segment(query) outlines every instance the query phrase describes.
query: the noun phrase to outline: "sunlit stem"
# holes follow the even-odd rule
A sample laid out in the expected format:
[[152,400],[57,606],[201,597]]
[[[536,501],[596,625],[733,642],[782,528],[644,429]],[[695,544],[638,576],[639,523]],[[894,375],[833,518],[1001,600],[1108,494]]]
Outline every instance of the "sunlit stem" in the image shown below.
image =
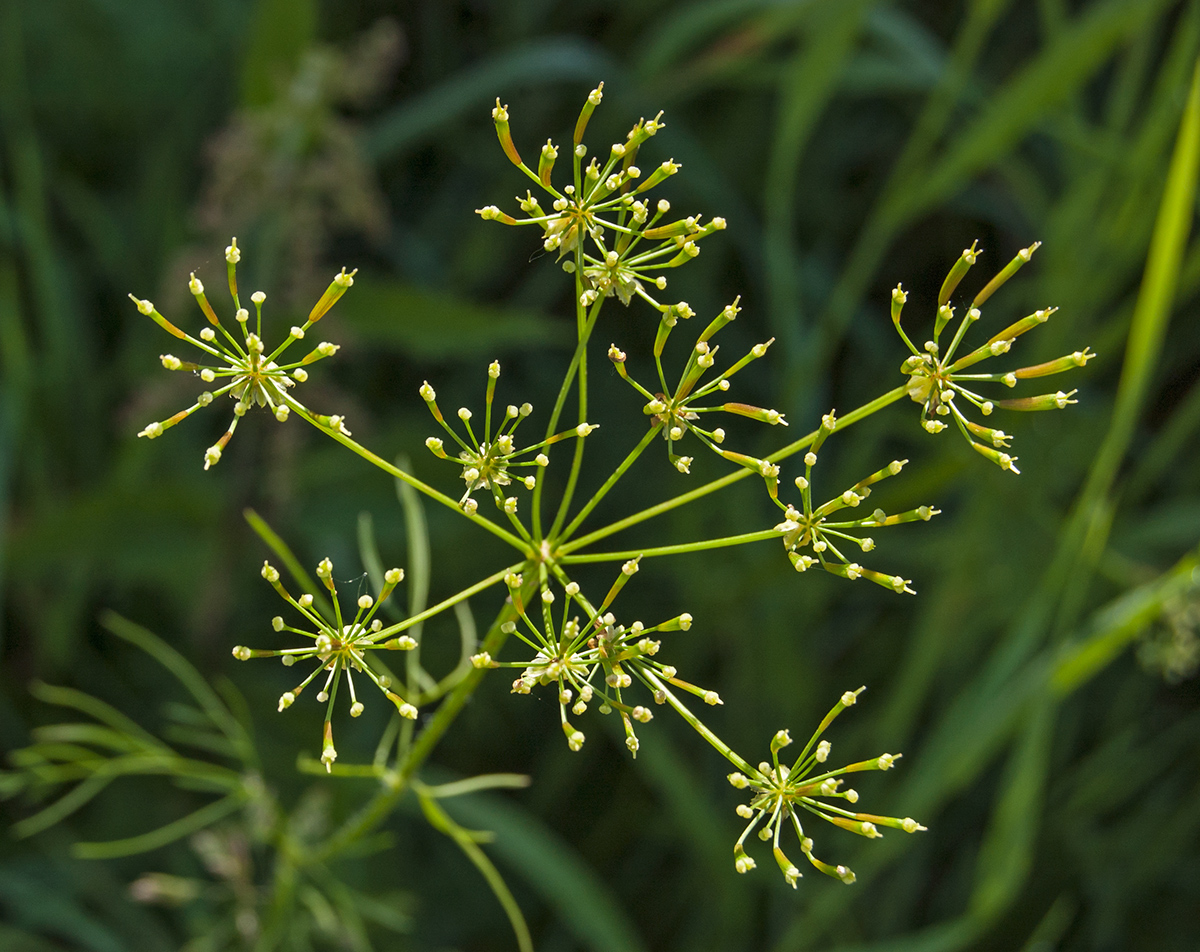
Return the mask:
[[557,538],[565,540],[569,538],[582,522],[616,484],[623,475],[647,447],[651,441],[661,431],[661,424],[657,424],[648,430],[642,439],[579,512],[575,518],[561,533]]
[[667,701],[686,722],[723,756],[742,771],[752,775],[758,772],[735,752],[706,726],[673,694],[650,669],[642,669],[642,675],[654,689],[663,693]]
[[[555,433],[569,392],[585,354],[588,341],[599,315],[605,298],[600,295],[593,304],[590,312],[585,314],[583,307],[579,302],[583,292],[581,260],[582,252],[577,248],[576,259],[576,287],[578,343],[560,389],[545,432],[545,439],[549,440]],[[532,505],[532,524],[534,542],[540,544],[542,539],[541,518],[541,497],[545,481],[540,477],[534,490]]]
[[368,462],[427,496],[475,523],[503,540],[523,555],[530,554],[529,546],[518,537],[482,516],[465,512],[456,501],[390,463],[344,434],[320,423],[306,407],[288,399],[291,409],[310,423],[321,432],[350,449]]
[[640,556],[648,557],[672,555],[710,550],[781,538],[782,532],[771,529],[712,539],[659,547],[628,550],[616,552],[591,553],[580,555],[562,555],[556,560],[563,564],[574,564],[626,560]]

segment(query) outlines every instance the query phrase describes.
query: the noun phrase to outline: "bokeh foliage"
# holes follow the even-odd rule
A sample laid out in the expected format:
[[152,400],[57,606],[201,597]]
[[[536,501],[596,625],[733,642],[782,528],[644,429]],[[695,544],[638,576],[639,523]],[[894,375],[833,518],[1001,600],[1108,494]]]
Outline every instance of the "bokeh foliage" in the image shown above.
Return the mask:
[[[903,353],[886,318],[889,289],[904,281],[911,315],[931,306],[946,267],[977,237],[995,268],[1035,238],[1045,246],[991,308],[998,321],[1053,303],[1059,315],[1020,345],[1029,363],[1090,344],[1100,356],[1078,375],[1079,406],[1000,425],[1015,432],[1024,475],[1016,479],[917,427],[915,406],[897,405],[831,442],[829,485],[840,485],[898,455],[914,462],[881,503],[936,500],[944,515],[887,540],[888,563],[916,582],[917,600],[793,572],[775,545],[647,564],[622,597],[645,618],[663,604],[697,617],[679,665],[728,699],[713,727],[746,752],[784,725],[803,735],[844,689],[871,686],[831,738],[850,757],[902,748],[908,757],[867,792],[882,812],[920,817],[931,832],[863,846],[847,834],[835,848],[860,875],[854,888],[808,878],[795,894],[770,874],[734,875],[730,848],[739,826],[720,762],[684,726],[655,721],[631,766],[618,733],[571,755],[545,705],[489,682],[435,756],[428,783],[489,771],[530,773],[529,790],[445,801],[458,823],[497,833],[488,851],[528,914],[538,949],[1187,949],[1200,942],[1200,712],[1195,680],[1164,680],[1154,647],[1196,636],[1195,548],[1200,537],[1200,327],[1194,319],[1200,272],[1185,154],[1167,177],[1200,45],[1200,3],[1174,0],[967,0],[952,2],[732,0],[425,2],[49,0],[0,4],[0,576],[3,584],[0,746],[11,752],[59,717],[34,679],[90,692],[156,732],[180,719],[180,685],[97,621],[109,607],[164,637],[244,708],[273,798],[313,827],[351,812],[373,781],[324,782],[296,769],[296,753],[315,751],[315,713],[274,714],[283,675],[233,667],[228,648],[266,630],[274,599],[255,571],[266,551],[241,514],[254,506],[305,561],[357,565],[364,511],[387,564],[416,557],[393,485],[302,427],[249,415],[220,468],[204,474],[200,457],[225,421],[198,417],[151,446],[132,434],[180,400],[157,361],[163,335],[125,299],[131,290],[183,319],[186,271],[218,276],[229,233],[247,250],[248,281],[288,308],[308,299],[296,261],[313,263],[318,287],[342,264],[361,267],[357,284],[326,323],[344,350],[309,383],[314,405],[350,415],[362,440],[386,457],[409,451],[420,475],[440,479],[419,445],[432,428],[415,390],[427,376],[450,401],[477,399],[484,363],[499,356],[514,396],[549,404],[569,339],[570,286],[532,236],[481,223],[471,210],[524,189],[496,145],[487,111],[496,94],[510,104],[518,145],[565,137],[584,93],[603,78],[606,96],[588,136],[616,141],[636,118],[665,108],[667,126],[647,148],[683,163],[671,200],[730,222],[672,286],[702,315],[743,294],[730,352],[770,335],[778,341],[747,399],[782,409],[805,432],[830,405],[846,410],[895,385]],[[267,856],[241,845],[254,818],[138,856],[97,862],[72,857],[70,843],[126,837],[201,809],[212,794],[129,778],[51,830],[2,846],[0,944],[16,949],[174,949],[238,907],[224,892],[168,912],[132,901],[126,885],[148,870],[207,880],[238,896],[228,859],[250,849],[251,882],[268,880]],[[295,908],[314,927],[293,937],[320,947],[512,948],[512,934],[482,878],[410,799],[364,855],[336,862]],[[714,504],[681,509],[630,534],[627,544],[715,536],[774,518],[744,482]],[[499,551],[457,521],[429,512],[435,598],[496,569]],[[605,430],[640,425],[617,379],[597,390]],[[622,347],[651,339],[655,322],[635,304],[607,328]],[[685,480],[655,459],[632,488],[667,496]],[[365,714],[359,738],[343,733],[346,759],[369,760],[378,725]],[[460,634],[450,620],[426,634],[453,666]],[[34,811],[20,796],[3,808],[14,823]]]

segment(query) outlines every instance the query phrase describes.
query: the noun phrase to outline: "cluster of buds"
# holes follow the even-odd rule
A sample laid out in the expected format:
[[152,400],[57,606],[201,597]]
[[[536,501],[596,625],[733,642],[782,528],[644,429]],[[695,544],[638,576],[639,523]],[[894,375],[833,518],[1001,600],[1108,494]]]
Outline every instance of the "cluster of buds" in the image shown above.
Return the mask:
[[998,383],[1014,388],[1018,380],[1048,376],[1084,366],[1095,355],[1087,348],[1054,360],[1003,373],[985,374],[963,372],[988,358],[1006,354],[1017,337],[1046,322],[1056,309],[1040,309],[1008,326],[981,345],[955,360],[955,355],[967,329],[981,317],[981,306],[1028,261],[1041,244],[1037,242],[1023,250],[974,297],[944,354],[939,343],[940,335],[955,318],[955,308],[948,302],[980,252],[974,244],[963,252],[944,280],[938,296],[933,338],[919,351],[900,326],[901,312],[908,296],[899,285],[892,293],[891,314],[895,328],[911,352],[900,368],[909,378],[906,389],[912,400],[922,406],[921,423],[928,432],[937,434],[948,428],[944,418],[951,418],[973,449],[1005,470],[1017,473],[1016,458],[1001,450],[1008,447],[1011,436],[1003,431],[969,421],[960,409],[959,397],[988,416],[996,407],[1024,411],[1061,409],[1074,402],[1075,389],[1022,398],[991,400],[971,391],[965,384]]
[[224,326],[207,299],[202,282],[192,273],[188,287],[209,323],[194,338],[161,315],[152,302],[129,295],[141,313],[151,318],[171,334],[204,352],[209,363],[188,362],[166,353],[160,358],[165,369],[194,373],[206,384],[220,383],[215,389],[203,391],[192,406],[162,421],[151,423],[137,434],[152,439],[226,393],[235,400],[233,419],[225,433],[204,454],[204,469],[217,464],[240,419],[255,403],[268,408],[280,422],[286,421],[292,411],[300,412],[319,425],[348,436],[343,417],[311,414],[288,392],[298,383],[307,380],[307,365],[336,353],[337,345],[324,341],[298,361],[281,363],[282,355],[331,309],[353,282],[354,271],[337,274],[302,326],[293,326],[284,341],[268,353],[262,338],[262,306],[267,296],[260,290],[250,296],[255,309],[254,330],[249,311],[241,306],[235,272],[241,255],[235,237],[225,251],[228,284],[235,309],[236,335]]
[[[515,480],[531,491],[538,481],[535,472],[549,465],[549,456],[543,451],[563,439],[587,437],[598,425],[585,423],[518,450],[514,439],[517,428],[533,411],[532,404],[508,405],[497,421],[493,433],[493,407],[495,388],[501,369],[498,360],[489,364],[482,438],[477,437],[471,424],[473,415],[467,407],[459,408],[457,415],[466,432],[467,440],[459,436],[446,420],[437,403],[435,390],[426,380],[418,390],[434,418],[460,448],[457,458],[448,456],[442,438],[430,437],[425,441],[428,449],[440,459],[451,460],[462,467],[461,476],[467,486],[459,505],[470,514],[477,512],[478,504],[471,494],[480,489],[490,491],[498,508],[514,518],[517,511],[517,497],[504,495],[502,489]],[[511,471],[518,468],[533,470],[523,476]],[[520,459],[534,453],[532,458]]]
[[[839,548],[851,543],[864,552],[874,550],[875,542],[870,536],[857,534],[864,530],[920,520],[927,521],[941,511],[925,505],[892,516],[877,507],[870,515],[857,519],[838,518],[835,514],[860,506],[869,495],[874,484],[901,472],[908,460],[896,460],[821,505],[814,507],[812,493],[812,471],[817,462],[817,452],[839,423],[833,410],[823,416],[816,436],[804,458],[805,475],[796,478],[795,484],[801,493],[800,509],[778,500],[777,482],[768,482],[773,500],[785,513],[785,521],[774,527],[781,534],[788,559],[796,570],[802,572],[818,564],[828,572],[852,580],[864,578],[897,592],[915,594],[910,580],[868,569],[847,558]],[[806,548],[811,549],[813,556],[801,551]]]
[[[647,706],[629,703],[624,693],[637,681],[649,688],[656,703],[665,703],[667,694],[658,686],[661,679],[696,695],[713,705],[722,703],[717,694],[677,678],[677,670],[654,659],[662,644],[652,634],[690,629],[693,617],[687,612],[649,628],[637,621],[628,627],[618,624],[608,608],[631,576],[637,572],[639,559],[627,561],[600,606],[594,608],[580,593],[580,585],[570,580],[563,586],[567,602],[557,623],[551,609],[556,597],[547,583],[540,585],[541,625],[533,622],[521,593],[524,578],[515,572],[505,578],[513,606],[520,619],[504,622],[504,630],[522,641],[535,653],[531,660],[499,663],[485,652],[471,658],[476,668],[508,667],[522,670],[512,685],[512,693],[529,694],[534,686],[553,686],[557,691],[562,727],[571,751],[580,751],[586,736],[571,723],[567,715],[582,716],[595,699],[603,715],[617,710],[624,724],[627,748],[636,756],[639,744],[633,722],[647,723],[654,716]],[[584,624],[569,612],[573,602],[589,620]]]
[[584,167],[587,149],[582,140],[590,117],[602,98],[602,83],[587,98],[576,125],[572,145],[572,182],[558,189],[551,178],[560,149],[549,140],[541,149],[536,171],[522,160],[511,135],[508,108],[497,101],[492,113],[497,134],[506,156],[550,199],[551,211],[545,211],[531,190],[517,200],[526,217],[518,219],[490,205],[476,211],[481,217],[511,225],[537,225],[542,229],[544,250],[570,256],[562,265],[569,273],[579,269],[590,299],[582,302],[587,306],[599,296],[615,296],[626,305],[637,295],[662,310],[646,288],[666,289],[667,280],[662,271],[691,261],[701,252],[697,242],[727,225],[719,216],[702,225],[697,215],[660,223],[671,207],[665,198],[653,204],[646,194],[678,171],[681,166],[672,160],[664,161],[644,178],[636,160],[641,145],[663,128],[662,113],[650,120],[640,119],[622,143],[614,143],[602,163],[596,156]]
[[368,652],[374,650],[412,650],[418,643],[408,635],[388,638],[381,621],[374,615],[404,577],[403,569],[391,568],[384,575],[384,584],[377,599],[365,593],[357,598],[357,612],[348,620],[343,614],[335,587],[332,562],[327,558],[317,565],[316,574],[330,594],[333,618],[326,618],[317,610],[311,592],[294,597],[283,587],[278,570],[265,561],[261,574],[283,599],[299,612],[315,631],[291,627],[280,615],[271,620],[275,632],[287,631],[312,641],[302,647],[283,649],[253,649],[239,645],[231,652],[239,660],[262,657],[280,657],[284,666],[292,666],[298,661],[318,660],[318,664],[302,682],[279,698],[278,708],[281,712],[292,705],[300,694],[323,672],[327,674],[316,696],[318,701],[327,704],[321,760],[329,771],[338,754],[333,743],[332,722],[333,706],[344,674],[350,697],[350,715],[357,718],[365,708],[357,696],[352,672],[364,674],[396,707],[402,717],[416,719],[417,708],[394,690],[390,671],[376,658],[368,658]]
[[826,716],[790,767],[780,761],[779,752],[793,743],[789,731],[783,729],[775,734],[770,745],[771,763],[763,762],[746,773],[730,773],[727,780],[737,789],[751,791],[750,803],[737,806],[738,815],[749,821],[734,847],[735,869],[743,874],[755,868],[756,862],[747,854],[744,843],[755,829],[760,840],[772,842],[773,854],[786,882],[794,888],[802,874],[783,851],[780,842],[782,828],[790,821],[798,836],[801,852],[816,869],[847,884],[855,882],[855,874],[845,866],[828,864],[813,856],[813,840],[806,835],[801,820],[801,813],[806,813],[867,838],[881,837],[880,827],[896,828],[911,833],[927,829],[911,818],[895,818],[855,812],[836,805],[833,801],[843,801],[852,805],[860,799],[856,790],[842,788],[842,776],[858,772],[890,769],[902,755],[885,754],[837,769],[824,770],[832,745],[820,737],[836,717],[855,702],[864,688],[846,692]]
[[[669,336],[680,318],[687,319],[695,314],[685,301],[665,308],[655,340],[653,351],[661,391],[653,393],[629,376],[626,366],[627,355],[613,344],[607,353],[619,375],[648,400],[643,410],[655,429],[661,429],[671,463],[682,473],[689,473],[693,457],[675,453],[675,444],[690,432],[717,454],[743,464],[751,458],[720,449],[726,434],[720,426],[708,431],[697,424],[703,413],[724,412],[754,419],[774,425],[788,425],[779,411],[733,402],[704,406],[695,402],[728,391],[731,377],[753,361],[764,356],[774,339],[755,345],[748,354],[717,376],[700,386],[701,379],[714,365],[719,347],[709,343],[718,331],[735,319],[740,310],[736,300],[723,309],[698,337],[673,392],[667,385],[661,358]],[[752,468],[761,469],[761,461],[755,460]]]

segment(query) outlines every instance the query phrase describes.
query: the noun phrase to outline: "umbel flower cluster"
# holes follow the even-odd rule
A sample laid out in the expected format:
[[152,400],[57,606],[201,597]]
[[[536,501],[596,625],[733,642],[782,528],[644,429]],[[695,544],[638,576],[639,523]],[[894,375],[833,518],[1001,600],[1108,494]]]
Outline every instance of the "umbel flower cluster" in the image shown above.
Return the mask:
[[1094,355],[1088,347],[1054,360],[1001,373],[964,373],[968,368],[1009,351],[1016,338],[1048,321],[1057,309],[1052,307],[1038,310],[1001,330],[982,344],[955,360],[955,355],[968,329],[982,317],[981,306],[1029,260],[1040,245],[1039,241],[1022,250],[978,292],[959,321],[950,344],[942,352],[939,337],[957,316],[949,300],[981,252],[974,243],[964,251],[946,276],[939,293],[932,337],[919,351],[901,327],[901,314],[908,297],[899,284],[892,294],[891,316],[894,326],[911,353],[900,369],[910,376],[905,389],[912,400],[922,406],[921,425],[935,435],[949,428],[944,419],[950,418],[973,449],[1003,469],[1017,474],[1016,458],[1000,450],[1009,446],[1012,437],[1002,430],[983,426],[968,419],[959,407],[965,401],[988,417],[996,407],[1021,411],[1061,409],[1074,402],[1075,389],[1021,398],[992,400],[967,389],[980,383],[1001,383],[1013,389],[1019,380],[1049,376],[1084,366]]
[[[814,470],[826,441],[855,422],[909,396],[921,406],[921,427],[933,434],[955,424],[976,452],[1015,474],[1008,434],[967,419],[966,411],[1058,409],[1074,402],[1075,390],[1011,400],[984,399],[973,387],[1055,374],[1084,365],[1092,355],[1087,348],[1054,361],[992,375],[966,372],[983,360],[1005,354],[1017,337],[1047,320],[1053,308],[1038,310],[959,357],[958,350],[986,301],[1028,261],[1037,245],[1024,249],[957,314],[953,295],[979,253],[973,244],[952,267],[939,292],[932,338],[919,350],[900,326],[907,294],[898,286],[892,297],[892,322],[911,353],[901,367],[904,383],[847,413],[827,412],[814,430],[761,457],[728,449],[721,414],[790,429],[779,411],[727,400],[732,378],[768,354],[769,339],[732,362],[719,361],[718,333],[740,315],[739,298],[721,310],[692,341],[675,331],[696,314],[686,301],[662,302],[668,271],[694,260],[703,239],[725,227],[722,218],[668,217],[671,203],[648,195],[680,170],[669,158],[644,175],[637,162],[641,149],[663,126],[661,114],[635,124],[624,141],[591,158],[582,138],[603,91],[599,85],[587,98],[568,147],[570,170],[561,186],[554,181],[561,148],[547,140],[533,166],[525,163],[512,137],[508,109],[497,101],[492,117],[502,150],[533,186],[516,199],[522,218],[490,205],[477,211],[487,221],[534,226],[543,249],[554,252],[574,283],[576,344],[553,408],[539,414],[529,401],[496,402],[500,363],[489,364],[482,411],[462,407],[448,420],[429,381],[414,386],[442,432],[425,440],[433,456],[453,464],[445,492],[356,443],[341,417],[313,414],[293,396],[309,364],[337,350],[325,343],[293,363],[283,358],[352,284],[354,272],[340,272],[302,326],[293,327],[273,350],[262,344],[262,293],[254,293],[255,320],[240,306],[234,268],[241,255],[234,241],[226,251],[237,333],[223,327],[195,277],[190,287],[210,325],[193,338],[136,297],[139,310],[205,354],[204,365],[163,355],[163,365],[221,383],[190,408],[141,432],[151,439],[224,393],[235,399],[233,424],[205,456],[205,468],[218,461],[241,415],[257,403],[284,420],[293,412],[361,458],[509,545],[516,558],[467,588],[388,626],[377,615],[404,575],[399,569],[373,571],[374,595],[360,589],[352,615],[343,613],[328,558],[294,597],[268,562],[261,573],[302,619],[299,628],[276,616],[272,628],[300,639],[299,647],[234,648],[236,658],[275,657],[308,665],[306,676],[278,700],[282,712],[312,685],[325,709],[321,760],[327,772],[387,777],[382,805],[366,811],[379,822],[490,670],[510,669],[512,694],[553,693],[567,746],[578,752],[586,741],[582,719],[592,710],[621,718],[628,750],[636,756],[640,743],[636,729],[664,707],[674,711],[733,766],[730,782],[751,797],[736,810],[748,823],[734,846],[735,869],[745,873],[756,866],[745,845],[751,832],[769,842],[785,881],[794,887],[801,874],[780,841],[784,825],[794,827],[800,851],[813,867],[848,884],[855,874],[816,858],[804,825],[810,815],[870,839],[887,827],[912,832],[925,828],[915,821],[853,811],[859,794],[842,786],[847,774],[893,767],[899,753],[827,770],[830,745],[821,735],[860,692],[846,692],[791,763],[780,761],[791,735],[781,729],[770,742],[771,761],[752,766],[695,714],[684,701],[690,693],[712,710],[723,703],[717,693],[684,680],[660,654],[667,634],[700,628],[687,611],[654,625],[619,621],[615,603],[644,560],[761,542],[780,543],[798,573],[817,567],[851,581],[865,578],[895,593],[914,594],[912,580],[863,566],[857,559],[875,549],[875,530],[928,520],[939,511],[928,503],[889,513],[867,501],[876,485],[901,474],[908,460],[895,459],[822,503],[814,488]],[[630,354],[613,343],[607,350],[617,407],[626,384],[637,394],[638,441],[582,503],[575,496],[595,474],[583,461],[598,427],[588,419],[591,340],[605,305],[613,299],[624,305],[653,308],[659,326],[649,354]],[[749,477],[760,481],[784,519],[769,529],[628,550],[605,550],[604,539]],[[697,448],[731,465],[726,475],[606,524],[593,519],[597,507],[657,440],[666,443],[667,464],[650,456],[642,464],[689,477]],[[344,680],[352,718],[365,709],[357,691],[365,678],[396,708],[389,738],[406,737],[392,755],[384,742],[374,765],[338,764],[331,719]],[[426,671],[420,654],[425,621],[491,592],[499,608],[480,645],[464,627],[460,663],[448,672]],[[591,598],[574,574],[589,562],[620,567],[604,597]],[[791,479],[799,496],[780,493],[780,479],[795,458],[804,468]],[[407,651],[402,677],[386,667],[383,651]],[[677,376],[666,372],[675,348],[685,347]],[[943,349],[940,336],[957,319],[952,339]],[[607,339],[620,339],[620,321]]]
[[[520,574],[510,573],[505,579],[513,607],[523,625],[512,619],[501,626],[536,653],[526,661],[496,662],[487,651],[470,658],[476,668],[506,667],[524,669],[512,685],[512,693],[527,694],[536,686],[554,686],[557,694],[563,731],[572,750],[580,751],[586,736],[568,721],[567,710],[577,717],[586,713],[589,704],[598,697],[602,714],[618,711],[624,725],[627,747],[635,757],[640,745],[632,722],[648,723],[654,715],[645,705],[628,703],[625,696],[635,680],[650,691],[657,705],[667,701],[662,681],[700,696],[708,705],[722,704],[718,694],[677,678],[677,669],[656,660],[662,641],[651,637],[655,633],[690,630],[693,617],[686,612],[649,628],[637,620],[627,627],[617,623],[614,615],[607,610],[628,581],[638,570],[639,559],[627,561],[599,607],[594,609],[581,594],[580,585],[572,580],[562,587],[566,600],[559,623],[553,618],[554,591],[548,587],[540,589],[541,623],[535,623],[529,616],[521,593],[524,581]],[[569,615],[573,603],[589,621],[581,626],[578,615]]]
[[349,695],[350,717],[358,717],[365,709],[356,692],[353,673],[358,672],[375,685],[395,706],[400,716],[410,719],[417,718],[418,709],[393,690],[393,675],[379,659],[369,657],[369,653],[381,650],[413,650],[418,644],[410,635],[389,637],[376,613],[404,577],[403,569],[393,568],[384,573],[384,584],[377,600],[367,593],[358,597],[354,617],[343,616],[334,581],[332,563],[327,557],[317,565],[316,574],[330,594],[332,617],[324,617],[318,609],[310,592],[294,598],[281,584],[279,571],[268,562],[264,562],[261,575],[315,630],[309,631],[293,627],[280,615],[271,619],[274,631],[293,633],[311,641],[298,648],[276,649],[253,649],[240,645],[233,648],[232,655],[239,660],[278,656],[288,668],[298,661],[317,661],[316,667],[295,687],[281,695],[277,706],[280,712],[292,706],[301,693],[321,675],[325,675],[316,695],[317,701],[326,704],[321,761],[329,771],[337,757],[332,730],[332,716],[339,687],[344,677]]
[[[348,273],[342,269],[316,304],[303,325],[291,327],[283,342],[268,352],[263,340],[262,315],[266,294],[259,290],[250,295],[255,311],[253,331],[250,312],[241,305],[235,271],[242,254],[234,237],[225,251],[228,285],[233,300],[237,333],[232,333],[221,321],[208,301],[202,281],[192,272],[188,287],[209,324],[200,330],[198,338],[185,332],[161,315],[151,301],[130,296],[140,311],[180,340],[184,340],[202,352],[204,362],[185,361],[169,353],[159,357],[165,369],[196,374],[204,384],[220,384],[201,393],[192,406],[162,421],[149,423],[137,436],[153,439],[220,396],[229,395],[235,400],[233,418],[225,433],[204,454],[204,469],[218,463],[242,416],[255,404],[268,408],[281,423],[293,412],[310,413],[289,391],[308,378],[307,366],[336,352],[339,346],[325,341],[296,361],[279,363],[287,349],[304,338],[311,327],[323,317],[352,284],[357,269]],[[349,432],[341,416],[314,417],[314,421],[348,436]]]
[[901,755],[886,754],[836,769],[824,768],[832,749],[830,742],[820,737],[841,711],[854,704],[865,688],[846,692],[823,720],[790,766],[780,761],[780,752],[793,743],[787,729],[776,732],[770,744],[771,763],[761,762],[756,769],[731,773],[727,779],[737,789],[750,791],[751,802],[737,806],[737,814],[748,822],[734,848],[736,870],[742,874],[756,867],[756,862],[746,853],[744,845],[751,832],[757,831],[760,840],[771,842],[773,855],[787,883],[795,888],[802,874],[787,856],[780,844],[781,830],[789,823],[795,829],[801,852],[814,868],[847,884],[855,882],[855,874],[844,865],[829,865],[813,856],[813,839],[805,834],[802,819],[807,814],[867,838],[881,837],[880,825],[911,833],[927,829],[911,818],[896,818],[856,812],[837,805],[834,800],[856,805],[860,795],[852,788],[842,789],[843,776],[858,772],[891,769]]

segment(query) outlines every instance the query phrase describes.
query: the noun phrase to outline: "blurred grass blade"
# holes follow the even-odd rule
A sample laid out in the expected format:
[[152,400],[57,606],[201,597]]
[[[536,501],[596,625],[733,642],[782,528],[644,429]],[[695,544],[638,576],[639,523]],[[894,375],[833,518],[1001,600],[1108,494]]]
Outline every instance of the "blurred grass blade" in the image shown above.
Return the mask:
[[199,809],[188,815],[152,831],[132,837],[113,841],[76,843],[73,847],[74,854],[82,859],[108,859],[142,853],[168,844],[211,825],[241,807],[247,801],[244,791],[238,791]]
[[1008,767],[976,865],[976,882],[969,901],[969,910],[972,916],[990,923],[1008,907],[1020,892],[1029,876],[1041,820],[1057,706],[1050,698],[1043,696],[1032,705],[1020,736],[1011,753]]
[[[409,612],[414,615],[424,611],[428,604],[428,595],[431,577],[431,554],[428,526],[422,502],[416,490],[398,478],[395,482],[396,493],[404,514],[407,560],[406,572],[409,586]],[[395,461],[396,467],[407,473],[412,471],[411,460],[406,456],[398,456]]]
[[1077,643],[1067,646],[1051,677],[1051,689],[1060,696],[1067,695],[1095,676],[1149,625],[1161,615],[1164,604],[1185,593],[1200,581],[1200,556],[1193,552],[1154,581],[1129,591],[1099,612],[1087,635]]
[[302,56],[315,40],[318,14],[317,3],[313,0],[256,0],[249,42],[245,48],[241,81],[241,98],[243,106],[256,107],[268,104],[277,98],[279,88],[289,82]]
[[242,760],[248,764],[257,763],[257,756],[250,739],[242,725],[235,719],[203,677],[181,654],[148,630],[111,611],[104,611],[100,618],[101,624],[115,635],[136,645],[169,670],[197,701],[214,723],[236,747]]
[[166,752],[166,747],[159,740],[126,715],[104,702],[85,693],[71,688],[54,686],[36,680],[30,687],[30,691],[33,696],[44,703],[78,710],[111,727],[118,732],[136,738],[149,748]]
[[[1094,461],[1063,536],[1056,564],[1047,575],[1052,584],[1060,584],[1065,591],[1059,611],[1059,634],[1066,635],[1073,622],[1093,567],[1103,551],[1111,521],[1110,492],[1120,466],[1131,443],[1160,354],[1175,301],[1180,272],[1195,213],[1197,178],[1200,167],[1200,62],[1196,62],[1152,236],[1143,277],[1131,323],[1112,420]],[[1043,599],[1034,602],[1048,610],[1050,605]]]
[[436,802],[423,787],[414,785],[424,814],[432,826],[453,840],[484,877],[509,919],[521,952],[533,952],[533,945],[527,924],[519,907],[500,874],[477,843],[476,837],[455,822]]
[[645,952],[636,931],[608,885],[591,871],[572,849],[556,837],[537,817],[495,796],[480,794],[456,799],[454,806],[455,815],[472,825],[494,831],[496,838],[490,851],[518,872],[557,912],[563,925],[580,943],[598,952]]
[[247,508],[242,511],[246,521],[281,561],[303,592],[313,595],[316,604],[320,612],[330,618],[333,614],[333,609],[325,590],[308,573],[287,544],[266,522],[253,508]]
[[[856,46],[866,13],[878,0],[847,0],[843,3],[818,5],[803,27],[806,39],[784,69],[779,82],[779,104],[764,183],[764,223],[763,236],[769,308],[774,333],[781,341],[788,365],[783,378],[793,380],[793,388],[801,386],[809,377],[798,370],[810,348],[805,346],[800,283],[801,263],[795,235],[797,181],[800,162],[813,129],[837,89],[837,82]],[[795,389],[784,397],[785,404],[795,407]]]
[[482,790],[503,788],[512,789],[522,789],[529,786],[531,779],[528,775],[508,773],[501,774],[485,774],[433,786],[426,786],[423,791],[424,795],[436,799],[450,798],[478,792]]
[[430,136],[468,111],[477,110],[482,118],[497,94],[508,95],[517,85],[550,84],[572,80],[593,84],[621,70],[599,48],[577,40],[555,39],[529,44],[500,54],[462,71],[439,85],[413,97],[379,120],[365,142],[367,154],[377,162],[391,160],[400,152]]

